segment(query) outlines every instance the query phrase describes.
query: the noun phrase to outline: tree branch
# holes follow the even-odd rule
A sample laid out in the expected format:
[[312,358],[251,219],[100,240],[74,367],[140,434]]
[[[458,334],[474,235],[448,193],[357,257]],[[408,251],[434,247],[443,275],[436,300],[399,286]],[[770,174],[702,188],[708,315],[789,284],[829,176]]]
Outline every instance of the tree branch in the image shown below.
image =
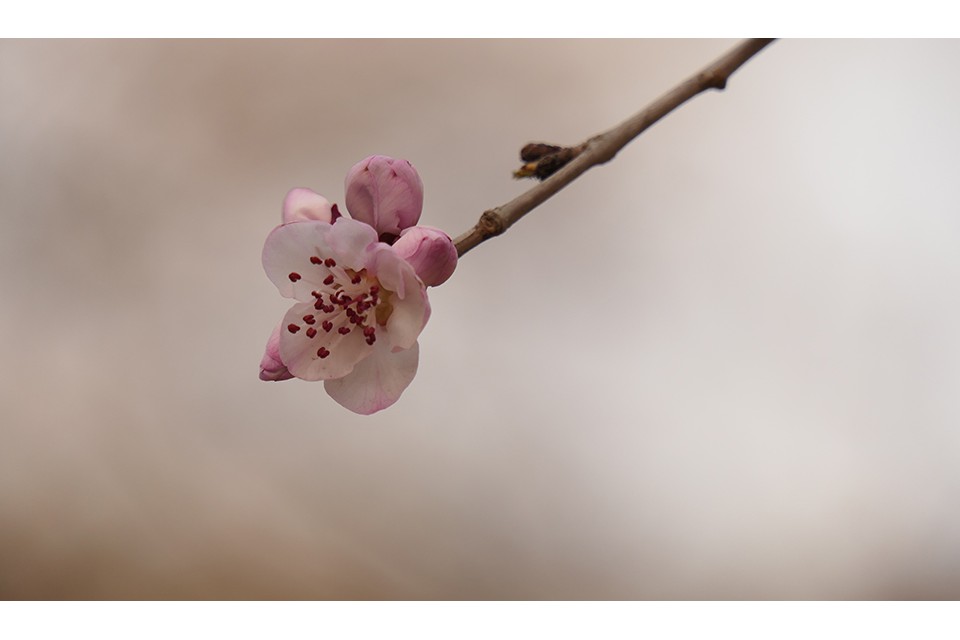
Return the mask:
[[543,181],[509,202],[484,212],[475,226],[457,238],[455,242],[459,257],[486,240],[502,233],[525,215],[554,195],[592,167],[610,161],[627,144],[656,122],[693,97],[709,89],[723,90],[730,76],[753,56],[773,41],[773,39],[753,39],[745,41],[689,79],[658,99],[646,108],[620,124],[572,148],[575,152],[573,159]]

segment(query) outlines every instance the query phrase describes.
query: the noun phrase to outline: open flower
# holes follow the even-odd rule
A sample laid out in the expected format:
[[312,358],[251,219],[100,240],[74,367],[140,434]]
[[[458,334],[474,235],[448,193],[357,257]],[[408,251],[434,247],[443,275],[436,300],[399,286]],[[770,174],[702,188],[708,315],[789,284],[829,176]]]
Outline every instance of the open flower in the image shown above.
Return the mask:
[[[392,221],[386,231],[362,221],[341,217],[337,207],[309,189],[294,189],[285,197],[282,223],[269,234],[263,250],[263,265],[268,276],[283,296],[297,300],[269,339],[260,367],[260,379],[278,381],[294,377],[306,380],[324,380],[327,393],[347,409],[366,415],[391,406],[408,386],[417,372],[419,352],[418,337],[431,314],[425,286],[439,283],[448,278],[456,263],[456,250],[450,237],[437,229],[410,227],[419,217],[419,203],[415,215],[386,216]],[[398,201],[395,187],[374,192],[366,202],[376,211],[389,212]],[[380,239],[395,240],[400,233],[412,232],[410,239],[393,246]],[[380,165],[389,167],[388,159],[375,157]],[[365,170],[360,172],[362,182],[370,180]],[[378,199],[378,193],[388,201]]]

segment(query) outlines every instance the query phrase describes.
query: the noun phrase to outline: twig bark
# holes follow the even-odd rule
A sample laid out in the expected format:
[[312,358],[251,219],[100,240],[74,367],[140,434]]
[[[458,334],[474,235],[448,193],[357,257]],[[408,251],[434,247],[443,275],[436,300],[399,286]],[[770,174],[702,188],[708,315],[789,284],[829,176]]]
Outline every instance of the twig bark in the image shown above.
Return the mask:
[[622,148],[656,122],[693,97],[709,89],[723,90],[730,76],[753,56],[773,41],[773,39],[754,39],[745,41],[638,113],[611,129],[593,137],[582,143],[583,150],[571,161],[545,180],[504,205],[485,211],[473,228],[459,236],[455,241],[459,257],[486,240],[502,233],[525,215],[554,195],[593,166],[603,164],[613,159]]

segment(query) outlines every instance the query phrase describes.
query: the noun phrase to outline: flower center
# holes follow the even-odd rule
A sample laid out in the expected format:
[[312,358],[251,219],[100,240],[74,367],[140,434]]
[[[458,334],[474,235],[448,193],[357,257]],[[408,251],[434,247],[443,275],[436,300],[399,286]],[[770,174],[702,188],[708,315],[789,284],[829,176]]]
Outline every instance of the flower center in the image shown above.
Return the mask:
[[[378,280],[363,269],[357,271],[339,266],[333,258],[316,256],[311,256],[309,270],[321,270],[322,289],[310,291],[315,301],[313,306],[317,313],[304,315],[301,319],[307,327],[305,334],[308,339],[315,339],[321,331],[330,334],[336,328],[336,334],[345,337],[354,332],[360,333],[367,345],[371,346],[377,341],[377,328],[384,328],[393,311],[392,292],[382,289]],[[322,359],[329,356],[336,340],[328,340],[316,352],[316,357]],[[286,327],[291,334],[295,334],[303,328],[298,324],[291,323]],[[289,278],[293,283],[303,278],[298,272],[290,272]]]

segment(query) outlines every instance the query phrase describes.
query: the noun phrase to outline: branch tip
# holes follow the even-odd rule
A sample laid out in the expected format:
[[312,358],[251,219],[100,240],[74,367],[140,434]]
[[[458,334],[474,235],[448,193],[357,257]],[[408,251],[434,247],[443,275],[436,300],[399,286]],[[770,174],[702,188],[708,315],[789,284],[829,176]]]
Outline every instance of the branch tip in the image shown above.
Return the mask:
[[623,147],[665,116],[695,96],[710,89],[724,90],[730,76],[761,50],[771,43],[773,39],[746,40],[624,122],[575,146],[565,147],[543,143],[529,143],[519,152],[524,165],[513,174],[515,178],[535,177],[541,182],[504,205],[485,211],[475,226],[457,238],[455,242],[459,257],[491,237],[501,234],[522,217],[554,195],[589,169],[612,160]]

